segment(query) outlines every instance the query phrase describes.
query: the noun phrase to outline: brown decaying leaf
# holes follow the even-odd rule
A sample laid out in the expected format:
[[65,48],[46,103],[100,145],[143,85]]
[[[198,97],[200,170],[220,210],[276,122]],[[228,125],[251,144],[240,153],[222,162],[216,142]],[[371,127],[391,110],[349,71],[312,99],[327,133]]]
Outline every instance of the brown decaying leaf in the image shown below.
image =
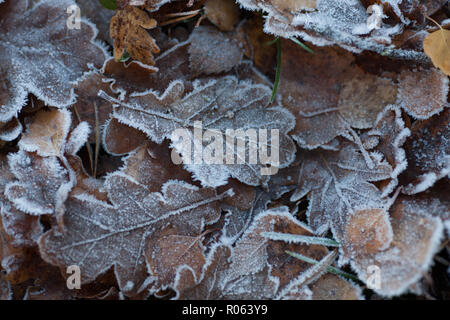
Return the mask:
[[[42,236],[39,243],[41,254],[46,261],[61,267],[76,264],[83,270],[83,283],[89,283],[113,265],[120,289],[126,294],[133,295],[146,288],[141,287],[148,275],[146,270],[144,255],[146,248],[156,245],[162,231],[167,227],[174,228],[178,235],[195,237],[200,235],[205,224],[215,223],[220,215],[218,201],[229,195],[230,191],[217,195],[213,189],[200,189],[189,184],[173,180],[165,182],[161,192],[150,192],[149,187],[136,181],[140,177],[132,177],[123,172],[117,172],[108,176],[104,187],[108,195],[109,203],[101,201],[89,194],[77,194],[67,200],[64,222],[66,232],[62,234],[52,229]],[[134,169],[130,171],[136,175],[141,174]],[[136,207],[136,203],[142,204]]]
[[153,54],[159,53],[160,49],[156,44],[151,36],[147,33],[146,29],[150,29],[156,27],[157,21],[151,18],[150,18],[146,12],[134,6],[127,6],[122,9],[117,9],[115,16],[111,19],[110,28],[110,35],[114,42],[114,56],[117,61],[121,59],[126,49],[131,57],[148,65],[155,65]]

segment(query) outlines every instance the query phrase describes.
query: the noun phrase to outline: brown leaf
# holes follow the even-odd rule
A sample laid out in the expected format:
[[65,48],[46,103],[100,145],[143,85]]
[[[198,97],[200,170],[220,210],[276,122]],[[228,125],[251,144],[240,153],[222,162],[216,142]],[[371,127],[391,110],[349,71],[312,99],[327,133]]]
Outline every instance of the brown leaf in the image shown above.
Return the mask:
[[414,200],[410,201],[406,196],[400,196],[390,210],[391,214],[390,219],[394,236],[390,246],[386,250],[379,252],[359,257],[352,262],[353,268],[357,271],[359,278],[365,281],[373,275],[373,268],[368,268],[373,265],[379,270],[380,282],[380,288],[373,288],[376,292],[385,296],[389,296],[398,295],[406,291],[410,285],[416,283],[428,268],[432,260],[433,256],[439,248],[439,242],[443,231],[443,227],[440,220],[429,215],[426,209],[414,206]]
[[450,116],[450,109],[446,108],[443,112],[423,121],[416,121],[411,129],[411,135],[407,140],[404,146],[408,163],[408,168],[403,173],[399,180],[404,185],[403,192],[407,194],[413,194],[421,192],[432,186],[438,180],[447,176],[450,171],[450,128],[449,124]]
[[397,93],[396,85],[389,80],[366,73],[354,65],[354,57],[340,48],[315,48],[315,54],[308,53],[290,40],[282,41],[282,57],[280,86],[279,91],[284,106],[296,116],[296,126],[292,136],[301,146],[309,149],[317,147],[328,143],[338,136],[348,134],[352,128],[371,128],[380,112],[388,105],[395,102]]
[[122,9],[118,9],[115,16],[111,18],[110,29],[110,35],[114,42],[114,56],[117,61],[120,60],[126,50],[134,59],[138,60],[147,65],[155,65],[153,54],[159,53],[160,49],[156,44],[151,36],[147,33],[146,29],[151,29],[156,27],[157,22],[148,16],[146,12],[134,6],[127,6]]
[[67,15],[65,10],[76,3],[71,0],[63,0],[59,1],[49,0],[42,1],[31,8],[27,0],[6,1],[0,5],[0,56],[2,56],[1,72],[2,76],[1,85],[3,89],[0,94],[0,121],[5,122],[16,116],[25,104],[29,92],[34,94],[46,103],[53,106],[62,107],[68,106],[74,102],[75,98],[70,85],[89,70],[88,63],[98,68],[102,65],[106,55],[105,51],[93,42],[94,30],[89,23],[81,22],[81,29],[68,29],[66,23]]
[[432,68],[430,69],[420,69],[412,71],[408,70],[402,71],[399,76],[399,93],[398,97],[400,106],[405,109],[408,113],[418,119],[426,119],[442,111],[445,107],[449,105],[447,101],[447,95],[449,91],[449,81],[447,76],[446,76],[436,69]]
[[312,297],[313,300],[362,300],[363,298],[362,293],[360,288],[352,283],[332,274],[325,274],[311,285]]
[[232,31],[237,23],[238,23],[240,14],[239,7],[233,0],[207,0],[204,7],[206,17],[215,25],[222,31]]
[[217,195],[213,189],[199,189],[189,184],[171,180],[165,183],[162,192],[149,192],[146,186],[139,183],[129,176],[121,172],[117,172],[107,177],[105,187],[111,204],[101,201],[87,194],[76,194],[66,202],[66,212],[63,219],[67,231],[63,234],[52,229],[42,236],[39,243],[41,254],[46,261],[58,266],[78,265],[83,275],[82,282],[87,283],[92,281],[110,267],[114,266],[120,289],[127,295],[134,295],[140,292],[141,286],[147,277],[144,255],[145,249],[155,245],[164,227],[171,227],[181,231],[179,235],[194,236],[201,234],[203,226],[215,222],[220,216],[218,201],[227,196],[228,193]]

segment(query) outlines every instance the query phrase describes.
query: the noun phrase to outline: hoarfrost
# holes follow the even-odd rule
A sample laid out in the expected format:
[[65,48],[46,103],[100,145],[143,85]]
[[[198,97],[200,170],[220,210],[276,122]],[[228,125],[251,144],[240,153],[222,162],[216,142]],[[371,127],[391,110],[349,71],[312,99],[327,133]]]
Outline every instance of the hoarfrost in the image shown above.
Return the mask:
[[32,93],[47,104],[59,107],[64,107],[73,103],[75,98],[70,84],[77,80],[84,72],[88,71],[90,65],[101,66],[106,55],[102,48],[94,44],[93,40],[97,32],[94,26],[83,21],[79,30],[75,29],[71,30],[66,27],[66,8],[76,3],[71,0],[43,0],[30,9],[29,0],[18,0],[16,1],[9,1],[0,5],[0,27],[3,31],[0,35],[0,48],[2,85],[5,89],[0,98],[0,121],[8,121],[16,115],[26,103],[28,92]]

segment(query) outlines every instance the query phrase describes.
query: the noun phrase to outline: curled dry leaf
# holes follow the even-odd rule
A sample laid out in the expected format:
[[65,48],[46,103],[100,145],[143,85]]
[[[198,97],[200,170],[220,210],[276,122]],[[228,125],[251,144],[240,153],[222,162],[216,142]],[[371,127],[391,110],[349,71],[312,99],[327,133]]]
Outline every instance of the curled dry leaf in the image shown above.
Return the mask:
[[213,189],[199,189],[191,185],[172,180],[164,184],[161,192],[149,192],[148,188],[124,173],[118,172],[107,177],[105,185],[110,203],[99,200],[88,194],[77,194],[67,200],[64,221],[66,229],[64,235],[52,229],[41,237],[39,244],[41,254],[46,261],[61,267],[78,264],[83,274],[83,283],[89,283],[113,265],[120,289],[126,294],[136,294],[147,277],[144,254],[146,249],[155,245],[165,227],[171,227],[178,231],[180,235],[197,236],[201,234],[204,225],[215,222],[220,216],[218,201],[227,196],[228,192],[218,196]]
[[[211,80],[202,85],[196,85],[192,93],[186,94],[183,82],[179,81],[172,82],[165,92],[159,96],[153,92],[131,95],[125,103],[102,94],[107,99],[111,100],[114,104],[114,117],[123,123],[140,130],[146,133],[148,137],[157,143],[161,143],[166,138],[171,138],[173,146],[181,155],[186,168],[205,186],[217,186],[224,185],[230,176],[250,185],[258,185],[268,180],[263,170],[265,164],[261,162],[254,164],[247,158],[251,148],[255,148],[255,141],[244,144],[245,155],[230,148],[226,140],[231,138],[234,146],[236,140],[243,139],[236,135],[236,130],[241,129],[245,135],[246,130],[252,129],[255,133],[262,129],[279,131],[279,140],[280,160],[273,167],[284,168],[292,162],[295,152],[295,146],[287,135],[293,126],[293,118],[291,114],[281,107],[268,107],[270,96],[270,89],[262,85],[256,85],[246,82],[239,82],[235,77],[227,76],[215,80]],[[215,140],[219,148],[223,148],[221,155],[219,150],[215,150],[215,160],[207,163],[203,158],[198,161],[191,156],[197,154],[198,150],[193,152],[191,147],[196,147],[197,143],[205,144],[210,141],[193,141],[199,130],[203,135],[202,129],[214,129],[216,133]],[[225,164],[225,149],[233,158],[233,164]],[[261,149],[258,149],[259,159],[261,160]],[[181,128],[183,136],[178,136]],[[186,143],[185,139],[189,139],[192,143]]]
[[450,116],[450,109],[446,108],[443,112],[429,119],[415,122],[411,130],[411,136],[407,140],[405,144],[406,158],[408,162],[408,168],[402,175],[400,181],[404,185],[403,192],[407,194],[413,194],[421,192],[432,186],[438,180],[447,176],[450,172],[450,128],[449,124]]
[[117,10],[115,16],[111,19],[110,30],[110,35],[114,42],[114,57],[118,62],[122,57],[125,51],[125,50],[135,59],[140,61],[145,64],[150,65],[154,65],[153,54],[159,53],[160,49],[156,44],[151,36],[147,33],[146,29],[150,29],[156,27],[157,21],[151,18],[150,18],[146,12],[134,6],[127,6],[122,9]]
[[[7,121],[16,116],[26,102],[28,93],[32,93],[44,102],[53,106],[62,107],[72,104],[75,98],[70,85],[88,70],[88,65],[101,66],[107,53],[93,42],[96,30],[92,24],[82,21],[79,29],[69,29],[66,25],[66,9],[76,3],[71,0],[49,0],[41,1],[31,9],[28,0],[9,0],[0,5],[0,43],[1,69],[2,77],[1,81],[3,90],[0,94],[0,121]],[[54,59],[58,59],[59,63],[53,63]]]

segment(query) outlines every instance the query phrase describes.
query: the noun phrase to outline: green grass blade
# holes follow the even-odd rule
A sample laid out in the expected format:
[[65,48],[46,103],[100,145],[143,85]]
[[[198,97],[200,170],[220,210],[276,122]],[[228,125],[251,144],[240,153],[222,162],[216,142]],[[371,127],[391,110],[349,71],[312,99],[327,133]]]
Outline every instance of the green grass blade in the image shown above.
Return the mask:
[[107,9],[112,10],[116,10],[117,8],[116,0],[99,0],[102,6],[106,8]]
[[276,38],[277,54],[277,67],[274,85],[271,98],[270,103],[273,103],[274,100],[277,92],[280,78],[281,70],[281,41],[279,37]]
[[292,37],[292,38],[289,39],[298,45],[306,51],[312,54],[314,54],[314,51],[308,47],[303,43],[301,42],[297,39]]

